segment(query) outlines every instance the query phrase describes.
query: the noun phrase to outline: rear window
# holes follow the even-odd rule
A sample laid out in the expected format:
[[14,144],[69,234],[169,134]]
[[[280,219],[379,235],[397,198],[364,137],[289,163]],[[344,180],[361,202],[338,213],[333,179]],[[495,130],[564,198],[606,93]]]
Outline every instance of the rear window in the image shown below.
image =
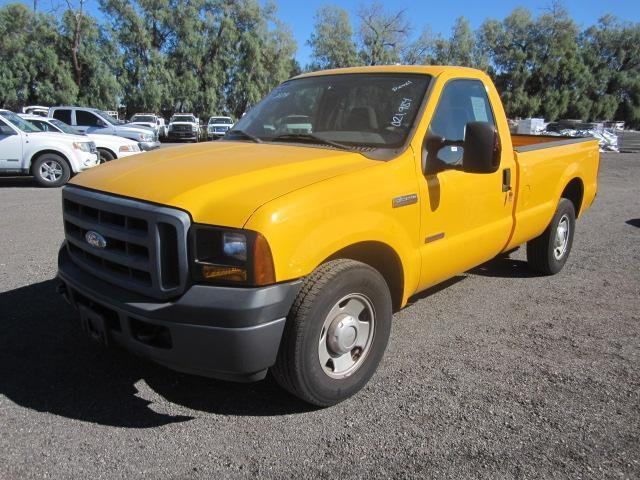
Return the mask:
[[53,118],[55,118],[67,124],[71,124],[71,110],[65,109],[56,109],[53,114]]

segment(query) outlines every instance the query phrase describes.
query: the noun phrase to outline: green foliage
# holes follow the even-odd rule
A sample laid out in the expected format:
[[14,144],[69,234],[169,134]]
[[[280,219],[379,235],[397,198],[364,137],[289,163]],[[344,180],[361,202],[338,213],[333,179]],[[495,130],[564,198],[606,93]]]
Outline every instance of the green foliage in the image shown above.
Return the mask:
[[53,16],[34,13],[22,4],[11,4],[0,9],[0,83],[0,102],[3,106],[15,109],[23,105],[33,103],[54,104],[74,102],[77,97],[78,88],[73,79],[70,67],[64,55],[56,21]]
[[309,68],[313,70],[338,68],[347,65],[359,65],[356,43],[353,39],[353,32],[347,11],[341,8],[327,5],[320,8],[316,14],[314,31],[307,43],[312,49],[313,64]]
[[[28,104],[79,104],[111,109],[124,106],[128,115],[140,111],[159,112],[167,116],[177,111],[191,111],[203,118],[224,113],[239,117],[277,84],[302,71],[294,57],[296,46],[289,28],[278,20],[275,4],[256,0],[97,0],[104,15],[103,24],[83,11],[86,0],[67,0],[67,8],[54,15],[36,13],[20,2],[0,7],[0,106],[16,109]],[[457,18],[448,38],[432,34],[428,24],[414,41],[410,42],[411,26],[403,10],[390,11],[378,3],[368,3],[356,12],[356,25],[353,29],[348,11],[336,6],[322,6],[316,13],[314,30],[309,39],[312,61],[307,70],[396,63],[461,65],[484,69],[495,79],[509,117],[543,116],[549,120],[568,118],[624,120],[629,127],[640,127],[640,25],[605,16],[582,32],[556,0],[545,13],[535,17],[525,8],[518,8],[502,20],[487,19],[475,32],[464,17]]]

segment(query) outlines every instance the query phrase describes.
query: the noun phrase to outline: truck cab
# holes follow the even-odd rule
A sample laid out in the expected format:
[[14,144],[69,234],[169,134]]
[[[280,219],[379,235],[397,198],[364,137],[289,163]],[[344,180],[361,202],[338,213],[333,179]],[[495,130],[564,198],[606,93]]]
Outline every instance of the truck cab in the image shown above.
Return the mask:
[[158,148],[160,145],[157,134],[152,129],[145,127],[120,123],[117,119],[98,109],[82,107],[58,106],[49,109],[49,117],[57,119],[71,126],[84,133],[90,133],[119,136],[133,140],[139,143],[140,147],[145,150],[152,150]]
[[[219,142],[196,145],[114,163],[84,175],[63,191],[66,240],[59,257],[59,275],[65,295],[78,309],[86,331],[103,343],[115,342],[171,368],[212,377],[243,381],[261,380],[269,369],[282,388],[315,405],[330,406],[358,392],[374,373],[384,353],[392,325],[393,312],[405,306],[411,296],[519,246],[526,245],[528,264],[537,275],[558,274],[569,259],[577,221],[596,199],[599,146],[595,139],[511,135],[500,97],[488,75],[475,69],[435,66],[373,66],[307,73],[283,83],[252,109]],[[113,218],[113,225],[92,221],[88,216],[97,210],[100,218]]]

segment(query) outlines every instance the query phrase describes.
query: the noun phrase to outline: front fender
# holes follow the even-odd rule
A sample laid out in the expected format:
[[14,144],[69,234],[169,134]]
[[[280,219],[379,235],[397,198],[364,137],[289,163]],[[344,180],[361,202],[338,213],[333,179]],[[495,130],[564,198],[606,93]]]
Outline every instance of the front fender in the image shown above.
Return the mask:
[[386,245],[394,251],[402,263],[403,270],[405,298],[415,291],[420,273],[420,258],[418,246],[420,215],[419,203],[394,209],[391,202],[394,197],[418,192],[413,162],[396,159],[366,169],[332,178],[295,191],[267,203],[254,212],[245,225],[249,229],[257,231],[264,235],[269,243],[273,254],[277,281],[284,281],[307,276],[325,260],[346,247],[363,242],[378,242]]

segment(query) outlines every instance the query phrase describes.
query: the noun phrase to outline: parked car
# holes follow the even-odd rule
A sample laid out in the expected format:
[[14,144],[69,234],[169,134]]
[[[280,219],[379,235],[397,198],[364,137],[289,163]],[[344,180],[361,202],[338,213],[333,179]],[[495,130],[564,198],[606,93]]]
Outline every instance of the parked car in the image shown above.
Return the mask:
[[209,119],[207,127],[207,139],[211,140],[215,138],[222,138],[226,134],[228,130],[232,128],[234,124],[233,120],[229,117],[223,116],[214,116]]
[[159,138],[165,138],[167,135],[167,126],[165,123],[165,119],[158,115],[150,113],[137,113],[131,117],[130,124],[139,125],[151,128],[158,134]]
[[107,113],[97,109],[82,107],[61,106],[49,108],[49,117],[57,119],[71,126],[84,133],[94,133],[115,135],[131,139],[139,143],[140,147],[144,150],[151,150],[159,147],[160,143],[157,135],[151,129],[142,126],[126,124],[121,124]]
[[66,183],[72,175],[93,167],[99,164],[99,160],[96,145],[85,136],[75,135],[65,135],[43,132],[33,125],[13,112],[6,110],[0,110],[0,173],[15,175],[32,175],[39,184],[46,187],[58,187]]
[[33,105],[35,106],[29,106],[23,107],[22,112],[23,113],[32,115],[36,115],[44,117],[48,116],[49,107],[43,106],[37,106]]
[[[205,148],[193,147],[149,153],[132,165],[125,159],[82,174],[62,191],[67,240],[58,257],[61,290],[78,310],[85,332],[103,344],[114,343],[175,369],[213,377],[246,381],[263,379],[269,368],[280,386],[306,401],[319,406],[333,405],[358,392],[376,371],[389,339],[393,311],[404,307],[411,296],[525,243],[529,266],[541,275],[555,274],[563,268],[571,251],[576,219],[589,208],[597,194],[599,161],[598,142],[592,138],[511,135],[497,89],[485,73],[469,68],[426,66],[381,66],[353,68],[303,75],[282,84],[246,114],[222,140]],[[76,220],[88,207],[102,219],[116,216],[112,223]],[[293,132],[309,121],[311,130]],[[126,217],[128,228],[114,224]]]
[[168,140],[190,140],[196,142],[199,140],[199,133],[200,127],[198,118],[194,115],[190,113],[180,113],[172,116],[169,123],[168,134]]
[[114,135],[94,134],[84,134],[61,121],[54,118],[45,118],[33,115],[24,115],[19,115],[41,130],[46,132],[59,133],[73,135],[84,135],[96,145],[99,155],[101,163],[137,154],[141,152],[141,150],[138,143],[132,140]]

